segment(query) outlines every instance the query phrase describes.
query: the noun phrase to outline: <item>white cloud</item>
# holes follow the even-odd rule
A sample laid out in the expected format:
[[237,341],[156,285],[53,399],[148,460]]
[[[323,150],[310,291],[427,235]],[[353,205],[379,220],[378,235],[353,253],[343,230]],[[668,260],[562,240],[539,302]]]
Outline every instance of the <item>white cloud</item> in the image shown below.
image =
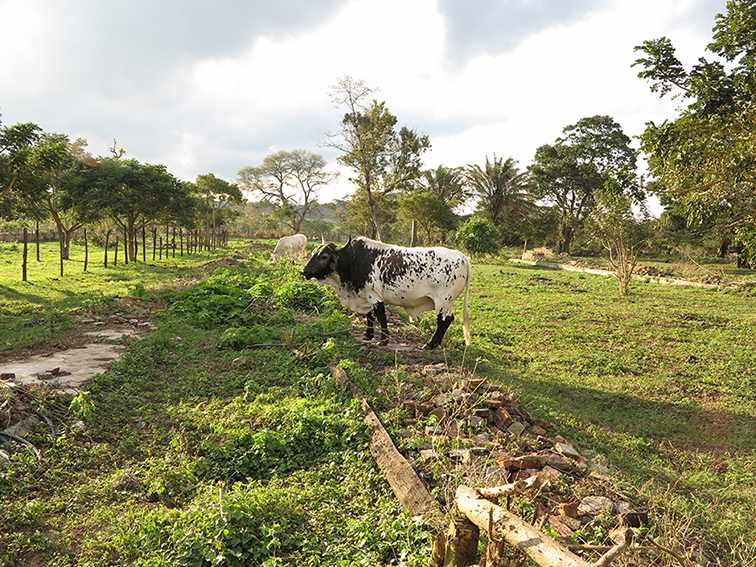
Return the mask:
[[[114,136],[137,158],[164,162],[186,179],[210,170],[232,179],[240,167],[256,162],[273,149],[301,147],[324,153],[336,169],[335,154],[321,146],[325,132],[337,129],[341,111],[330,106],[328,86],[348,73],[375,86],[402,123],[430,134],[433,147],[426,160],[428,165],[482,162],[485,154],[512,155],[525,167],[539,144],[552,142],[564,126],[590,114],[611,114],[631,136],[639,134],[645,122],[674,116],[674,104],[651,93],[631,67],[634,45],[663,34],[671,37],[684,61],[691,62],[704,52],[715,10],[721,10],[725,0],[587,0],[558,20],[543,3],[533,3],[533,15],[520,29],[510,20],[506,26],[480,25],[481,18],[452,22],[435,1],[355,0],[340,6],[334,0],[322,14],[309,14],[306,22],[292,28],[286,2],[275,10],[262,3],[252,5],[224,2],[221,15],[187,4],[188,15],[175,37],[162,38],[160,22],[152,23],[147,39],[133,22],[140,6],[123,5],[117,10],[128,29],[119,30],[119,19],[95,2],[98,17],[116,37],[115,47],[102,37],[97,40],[105,51],[98,60],[98,45],[82,36],[81,14],[69,14],[51,0],[0,0],[5,50],[0,63],[0,103],[4,121],[38,120],[45,127],[88,137],[95,152],[104,152]],[[229,28],[227,39],[217,29],[203,46],[203,20],[212,17]],[[325,197],[344,196],[350,189],[347,171],[343,173]],[[502,1],[489,17],[506,18],[509,5]],[[514,39],[475,36],[501,29]],[[261,9],[272,24],[251,26]],[[516,16],[531,8],[517,3]],[[469,6],[482,11],[489,3]],[[476,48],[466,49],[464,37]]]

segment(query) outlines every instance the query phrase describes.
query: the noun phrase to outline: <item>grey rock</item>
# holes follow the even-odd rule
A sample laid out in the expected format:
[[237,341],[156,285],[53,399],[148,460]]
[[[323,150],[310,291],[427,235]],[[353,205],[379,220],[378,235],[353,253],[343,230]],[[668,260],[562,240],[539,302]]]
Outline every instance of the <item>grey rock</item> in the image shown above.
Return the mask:
[[428,448],[429,449],[422,449],[419,451],[420,457],[423,462],[428,462],[434,460],[437,456],[436,452],[432,449]]
[[561,454],[574,459],[579,459],[581,456],[579,452],[568,442],[558,442],[554,444],[554,449]]
[[473,415],[468,418],[468,422],[472,428],[479,428],[485,425],[486,421],[486,420],[481,417],[474,415]]
[[445,431],[443,427],[439,425],[435,425],[433,426],[426,426],[424,431],[426,436],[427,435],[433,436],[436,435],[444,435]]
[[507,427],[507,432],[515,436],[516,437],[522,434],[525,429],[525,427],[521,422],[515,421]]
[[483,432],[473,436],[473,441],[478,445],[485,445],[491,443],[491,438],[489,432]]
[[603,496],[586,496],[581,501],[578,507],[578,514],[582,516],[596,516],[603,513],[611,513],[614,509],[614,504],[612,500]]

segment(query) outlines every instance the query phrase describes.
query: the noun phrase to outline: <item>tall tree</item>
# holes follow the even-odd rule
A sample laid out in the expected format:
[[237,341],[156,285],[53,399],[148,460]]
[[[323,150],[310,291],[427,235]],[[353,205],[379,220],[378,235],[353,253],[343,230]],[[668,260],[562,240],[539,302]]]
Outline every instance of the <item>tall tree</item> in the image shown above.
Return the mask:
[[712,41],[707,48],[714,58],[701,57],[688,71],[677,57],[672,43],[667,37],[646,41],[634,49],[642,54],[633,64],[640,67],[639,77],[649,81],[653,92],[678,98],[682,102],[679,116],[674,120],[656,124],[649,121],[641,138],[641,149],[647,154],[650,171],[661,183],[660,187],[669,200],[679,202],[686,210],[690,223],[706,224],[716,217],[740,235],[751,234],[756,226],[756,4],[751,0],[728,0],[725,13],[716,16]]
[[451,209],[464,204],[469,196],[465,182],[464,169],[440,165],[435,169],[430,169],[423,172],[420,181],[420,187],[434,194]]
[[136,160],[111,157],[102,159],[97,167],[93,170],[91,183],[94,188],[94,198],[99,208],[108,214],[120,231],[125,231],[128,240],[127,249],[130,260],[136,260],[136,242],[142,228],[151,222],[160,219],[172,218],[184,209],[191,208],[192,202],[186,185],[177,179],[162,165],[141,163]]
[[473,195],[477,197],[479,211],[489,219],[506,239],[511,239],[515,231],[511,228],[519,225],[532,207],[532,203],[527,188],[527,173],[519,170],[516,161],[511,158],[497,158],[495,154],[492,161],[486,156],[484,167],[476,164],[465,167],[465,180]]
[[608,116],[596,115],[579,120],[576,124],[565,127],[562,134],[553,145],[543,145],[537,149],[533,163],[528,169],[530,180],[530,190],[535,198],[555,207],[559,214],[559,230],[557,246],[559,252],[569,252],[575,232],[580,228],[593,209],[597,192],[602,189],[610,177],[625,176],[620,180],[624,187],[634,187],[637,153],[630,146],[630,140],[624,133],[620,125]]
[[399,190],[409,189],[421,175],[421,155],[430,148],[429,138],[406,127],[397,128],[398,120],[388,109],[385,102],[373,101],[368,104],[367,99],[373,91],[362,82],[347,77],[339,82],[332,90],[332,100],[347,108],[341,123],[340,133],[330,136],[329,145],[341,152],[338,161],[353,171],[352,182],[363,192],[371,225],[370,235],[375,238],[382,239],[381,213],[378,209],[385,197]]
[[300,232],[304,221],[317,206],[317,197],[320,190],[336,178],[337,174],[326,169],[326,163],[323,156],[302,149],[290,151],[280,151],[266,156],[259,166],[242,168],[239,173],[239,183],[244,189],[261,196],[276,208],[276,216],[283,219],[295,234]]

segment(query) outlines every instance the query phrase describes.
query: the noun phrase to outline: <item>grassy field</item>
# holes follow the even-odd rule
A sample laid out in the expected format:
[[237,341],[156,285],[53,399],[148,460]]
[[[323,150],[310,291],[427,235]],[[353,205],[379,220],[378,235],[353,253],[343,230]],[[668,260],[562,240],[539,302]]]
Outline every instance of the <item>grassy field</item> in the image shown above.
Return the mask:
[[[386,394],[392,388],[370,373],[367,363],[394,357],[365,349],[345,333],[350,323],[329,289],[299,280],[295,266],[269,267],[264,247],[247,263],[220,271],[189,289],[137,292],[167,308],[155,317],[156,331],[135,342],[111,371],[96,379],[74,406],[87,428],[51,439],[41,427],[32,438],[46,456],[41,471],[24,450],[12,454],[12,466],[0,472],[0,564],[185,565],[191,564],[278,565],[426,564],[429,552],[427,528],[403,514],[370,459],[358,408],[341,394],[328,375],[328,365],[347,359],[358,361],[370,383],[365,383],[394,434],[401,420]],[[517,392],[530,412],[553,423],[567,437],[608,457],[614,477],[649,507],[655,527],[685,543],[699,542],[710,558],[747,566],[756,536],[756,399],[756,296],[753,291],[711,290],[636,283],[629,298],[621,299],[611,278],[507,265],[475,264],[471,309],[474,344],[464,353],[458,323],[449,330],[445,351],[418,357],[460,363]],[[83,304],[63,294],[36,306],[51,314],[57,301],[73,309]],[[176,266],[174,274],[146,281],[149,288],[184,274],[196,274],[190,266]],[[139,289],[136,277],[123,284],[117,294]],[[23,346],[48,340],[50,333],[29,336]],[[431,332],[430,316],[420,322],[421,333]],[[105,272],[96,295],[108,286]]]
[[614,279],[581,274],[506,265],[476,265],[472,301],[474,345],[466,357],[479,360],[478,371],[513,388],[542,417],[555,423],[568,437],[606,454],[619,477],[649,500],[652,509],[667,509],[669,526],[708,545],[721,558],[754,557],[756,495],[756,293],[723,291],[636,283],[629,298],[620,300]]
[[[264,250],[244,266],[220,270],[203,282],[183,291],[162,291],[152,299],[168,306],[155,320],[158,329],[132,345],[110,372],[100,376],[74,402],[85,429],[59,435],[53,442],[43,427],[29,437],[45,454],[41,470],[22,448],[13,453],[11,466],[0,470],[0,565],[328,565],[425,564],[429,555],[427,528],[400,511],[399,506],[370,458],[359,405],[349,400],[331,380],[327,365],[352,357],[360,347],[346,332],[350,323],[328,289],[300,281],[297,266],[270,267]],[[254,344],[280,343],[285,347],[254,348]]]
[[[148,253],[148,264],[138,263],[123,264],[123,249],[119,253],[119,265],[112,266],[114,252],[111,248],[108,268],[103,267],[103,248],[90,245],[88,273],[83,273],[84,247],[73,243],[69,260],[65,264],[64,278],[59,277],[58,243],[41,243],[40,262],[36,262],[34,246],[29,247],[28,283],[21,282],[21,265],[22,245],[13,243],[0,243],[0,358],[6,353],[25,348],[40,348],[65,345],[67,337],[75,331],[75,318],[96,313],[103,314],[116,308],[118,298],[167,284],[176,285],[195,278],[203,272],[198,268],[209,260],[230,254],[227,248],[180,257],[178,251],[176,258],[167,258],[153,263]],[[231,241],[231,252],[243,246],[241,241]]]

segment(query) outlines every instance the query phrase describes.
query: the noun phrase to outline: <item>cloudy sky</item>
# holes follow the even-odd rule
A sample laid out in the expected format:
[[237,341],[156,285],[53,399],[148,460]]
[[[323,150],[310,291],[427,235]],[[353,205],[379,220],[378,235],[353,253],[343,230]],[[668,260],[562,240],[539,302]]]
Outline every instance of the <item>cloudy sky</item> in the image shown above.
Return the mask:
[[[338,126],[341,112],[328,101],[329,86],[347,73],[374,86],[403,124],[430,134],[433,149],[425,158],[428,166],[481,162],[486,154],[511,155],[527,166],[539,144],[552,142],[564,126],[590,114],[611,114],[631,136],[639,134],[645,122],[674,116],[676,103],[656,98],[630,67],[635,44],[664,34],[672,38],[684,63],[694,62],[710,39],[714,14],[723,10],[725,0],[221,0],[211,2],[196,0],[0,0],[0,112],[3,122],[34,121],[46,129],[87,138],[93,153],[102,155],[115,137],[131,157],[164,164],[186,180],[210,171],[232,180],[241,167],[258,163],[266,153],[280,149],[304,148],[323,153],[336,168],[335,155],[322,146],[325,134]],[[342,196],[351,190],[345,173],[324,197]]]

